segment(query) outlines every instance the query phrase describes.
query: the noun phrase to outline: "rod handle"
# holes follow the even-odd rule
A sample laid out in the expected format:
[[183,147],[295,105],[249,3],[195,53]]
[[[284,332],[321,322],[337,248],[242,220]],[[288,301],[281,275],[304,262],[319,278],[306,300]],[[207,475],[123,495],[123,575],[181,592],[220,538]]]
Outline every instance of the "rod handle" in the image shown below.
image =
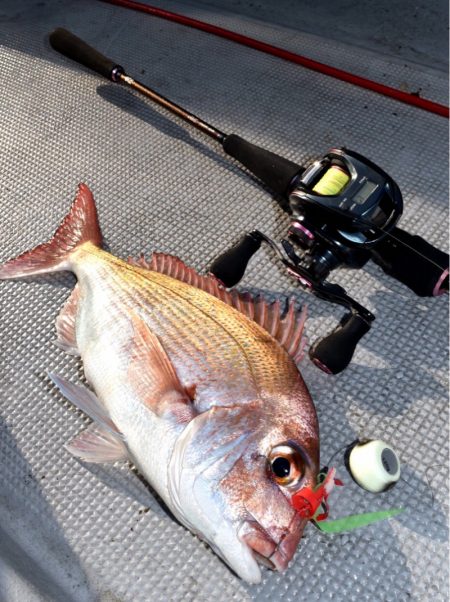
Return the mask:
[[234,133],[226,136],[222,144],[226,153],[236,159],[264,183],[274,192],[282,196],[286,197],[290,190],[290,185],[295,176],[304,169],[301,166],[263,148],[249,142]]
[[370,324],[358,314],[348,315],[344,319],[344,323],[338,326],[333,332],[316,343],[310,350],[309,354],[312,361],[321,369],[331,374],[337,374],[344,370],[350,363],[357,345],[361,339],[370,329]]
[[124,69],[117,63],[106,57],[69,31],[63,28],[56,28],[49,36],[49,42],[53,49],[59,52],[68,58],[77,62],[94,71],[109,80],[116,81],[119,73],[124,73]]
[[436,296],[449,291],[449,255],[433,246],[418,235],[412,235],[399,228],[394,228],[391,233],[393,237],[388,236],[379,243],[372,251],[372,259],[388,274],[404,284],[420,296]]

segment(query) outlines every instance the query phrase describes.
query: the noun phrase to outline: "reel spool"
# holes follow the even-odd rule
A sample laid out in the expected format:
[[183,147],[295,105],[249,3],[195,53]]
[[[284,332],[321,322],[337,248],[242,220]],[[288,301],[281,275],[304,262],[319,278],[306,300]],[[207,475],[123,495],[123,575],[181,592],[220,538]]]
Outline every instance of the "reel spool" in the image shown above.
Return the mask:
[[337,195],[343,190],[350,180],[350,176],[345,172],[347,171],[336,165],[332,165],[325,173],[312,189],[315,192],[327,196]]

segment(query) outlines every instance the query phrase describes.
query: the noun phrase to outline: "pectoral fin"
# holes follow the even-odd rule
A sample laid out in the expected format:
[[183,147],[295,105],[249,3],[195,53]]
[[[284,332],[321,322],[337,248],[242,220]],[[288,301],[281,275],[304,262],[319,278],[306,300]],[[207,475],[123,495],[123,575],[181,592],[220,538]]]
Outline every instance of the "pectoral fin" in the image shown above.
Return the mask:
[[128,373],[129,382],[137,396],[147,407],[160,416],[175,418],[177,422],[185,423],[190,421],[196,414],[192,404],[192,398],[195,394],[195,385],[184,388],[181,384],[174,368],[167,354],[157,336],[151,332],[144,320],[135,314],[131,318],[134,332],[129,351],[130,359]]

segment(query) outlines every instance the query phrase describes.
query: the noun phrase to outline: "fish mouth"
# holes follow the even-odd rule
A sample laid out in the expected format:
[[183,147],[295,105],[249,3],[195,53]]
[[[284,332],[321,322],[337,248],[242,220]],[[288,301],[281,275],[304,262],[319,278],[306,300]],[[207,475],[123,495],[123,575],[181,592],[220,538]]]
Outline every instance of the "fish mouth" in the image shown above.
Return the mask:
[[308,520],[301,517],[295,513],[288,528],[277,541],[257,522],[253,520],[246,521],[242,524],[239,534],[240,539],[246,544],[251,551],[256,561],[270,569],[281,572],[285,571],[294,555]]

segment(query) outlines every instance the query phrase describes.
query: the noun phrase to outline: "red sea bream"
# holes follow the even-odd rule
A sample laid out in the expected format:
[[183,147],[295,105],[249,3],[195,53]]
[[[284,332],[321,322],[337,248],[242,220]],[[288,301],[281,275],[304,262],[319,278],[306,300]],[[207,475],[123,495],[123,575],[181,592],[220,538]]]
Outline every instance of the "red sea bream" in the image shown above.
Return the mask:
[[121,260],[101,249],[101,238],[93,196],[87,186],[81,183],[69,213],[51,240],[0,266],[0,280],[65,270],[74,272],[78,282],[56,321],[58,342],[67,352],[80,355],[89,389],[51,374],[52,379],[64,395],[93,419],[93,424],[66,447],[72,454],[88,462],[112,462],[126,459],[133,462],[180,522],[205,541],[242,578],[253,584],[261,580],[259,562],[283,571],[295,553],[306,522],[293,508],[291,497],[303,487],[315,487],[319,461],[318,421],[312,400],[296,364],[302,345],[303,314],[297,315],[292,302],[283,317],[279,304],[225,290],[213,276],[200,276],[175,257],[154,253],[151,259]]

